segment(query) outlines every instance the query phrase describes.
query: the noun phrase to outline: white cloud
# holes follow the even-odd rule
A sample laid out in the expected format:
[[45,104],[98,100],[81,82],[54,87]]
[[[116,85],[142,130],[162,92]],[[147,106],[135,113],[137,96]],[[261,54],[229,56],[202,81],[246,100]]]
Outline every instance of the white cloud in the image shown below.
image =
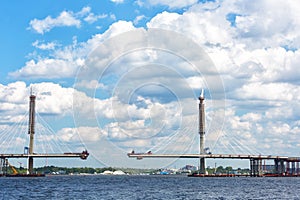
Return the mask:
[[[60,48],[55,49],[51,58],[44,58],[38,57],[26,62],[25,66],[18,70],[14,72],[9,73],[10,76],[14,78],[21,78],[25,79],[34,78],[44,78],[49,79],[56,78],[75,77],[77,70],[84,65],[85,58],[89,55],[91,51],[95,49],[102,42],[121,33],[129,31],[135,29],[132,23],[133,22],[119,21],[112,24],[107,31],[102,34],[95,34],[92,38],[85,42],[79,43],[75,40],[74,44]],[[39,48],[43,48],[45,49],[54,47],[56,43],[40,44],[38,40],[32,44]]]
[[[173,30],[183,34],[195,40],[198,44],[203,45],[220,72],[226,89],[227,106],[233,109],[230,115],[226,116],[226,132],[228,140],[228,149],[241,136],[246,138],[241,144],[250,144],[249,150],[253,152],[258,149],[264,152],[262,148],[267,139],[271,137],[272,131],[267,124],[278,129],[281,134],[280,138],[285,138],[286,145],[269,141],[271,151],[278,144],[286,154],[295,151],[290,147],[293,142],[292,133],[299,131],[298,125],[294,125],[294,120],[298,118],[298,112],[300,108],[298,101],[299,80],[295,77],[299,77],[299,34],[299,14],[300,4],[290,1],[273,2],[268,0],[247,2],[239,1],[218,1],[194,5],[182,14],[163,12],[151,19],[147,26],[151,28],[163,28]],[[231,19],[232,24],[227,20],[228,14],[236,14],[235,19]],[[282,128],[278,128],[276,121],[280,124],[285,124]],[[190,78],[189,83],[200,80]],[[234,149],[238,152],[242,149]],[[226,136],[223,141],[226,143]]]
[[297,88],[298,87],[285,83],[276,83],[262,84],[258,82],[254,83],[242,86],[242,88],[237,90],[237,92],[236,90],[237,98],[242,99],[261,99],[275,101],[279,101],[277,102],[284,101],[290,101],[297,98],[297,92],[300,92]]
[[141,0],[136,0],[134,3],[140,7],[141,7],[146,3]]
[[72,112],[73,95],[74,89],[72,88],[64,88],[58,84],[43,82],[45,83],[41,83],[33,84],[31,86],[37,97],[37,102],[38,102],[36,106],[38,112],[45,114],[54,114],[62,116],[67,114],[71,114]]
[[88,7],[83,7],[81,11],[75,14],[78,18],[84,18],[82,19],[90,24],[95,22],[99,19],[102,19],[107,17],[107,14],[103,14],[97,15],[92,12],[91,11],[91,7],[87,6]]
[[[268,0],[263,1],[241,2],[237,1],[235,5],[237,11],[240,15],[236,17],[236,24],[237,30],[240,35],[246,39],[249,38],[253,44],[251,46],[263,45],[266,46],[283,45],[285,43],[293,41],[297,41],[298,36],[295,31],[299,30],[300,26],[299,19],[298,21],[300,8],[299,4],[292,1],[285,1],[281,0],[275,3]],[[269,9],[272,12],[264,12]],[[294,43],[292,46],[296,45]]]
[[148,0],[148,2],[152,5],[166,5],[170,8],[172,9],[177,8],[181,8],[193,5],[193,4],[197,3],[197,0],[182,0],[178,1],[170,0]]
[[79,28],[81,24],[80,20],[76,19],[76,17],[74,17],[74,13],[65,11],[64,11],[60,13],[60,14],[57,18],[53,18],[50,16],[49,16],[42,20],[36,19],[34,19],[30,21],[30,25],[31,29],[35,30],[37,33],[44,34],[45,32],[49,32],[52,28],[57,27],[70,26],[74,26],[78,28]]
[[189,85],[191,88],[199,90],[197,89],[201,88],[205,88],[205,81],[202,77],[196,76],[190,76],[192,77],[188,77],[186,80],[186,81]]
[[39,49],[44,50],[54,50],[57,45],[58,47],[58,44],[54,42],[44,43],[43,43],[40,41],[36,40],[36,41],[32,43],[32,47],[33,46]]
[[101,88],[104,89],[105,87],[103,83],[100,83],[96,80],[84,80],[78,83],[77,84],[76,86],[80,88],[83,87],[89,89],[97,89]]
[[17,126],[24,125],[24,123],[27,123],[27,115],[25,115],[28,111],[28,104],[30,92],[31,88],[36,96],[36,111],[41,115],[47,115],[56,116],[61,119],[66,116],[72,116],[73,107],[73,88],[64,88],[57,84],[51,83],[38,83],[32,84],[28,86],[23,82],[15,82],[7,85],[0,85],[0,99],[1,97],[0,106],[0,124],[5,124],[9,125],[6,130],[15,130]]
[[118,4],[124,3],[124,0],[109,0],[112,2]]
[[[103,34],[97,36],[101,41],[101,38],[113,38],[95,49],[86,62],[87,70],[82,70],[80,78],[97,79],[100,77],[103,84],[108,84],[104,81],[112,77],[120,81],[113,83],[108,83],[112,90],[116,87],[114,92],[119,96],[126,96],[128,92],[136,88],[128,88],[129,84],[135,86],[144,85],[142,90],[147,91],[151,94],[151,92],[160,92],[162,97],[170,92],[176,95],[191,95],[190,84],[197,84],[195,81],[202,79],[206,79],[198,82],[198,87],[206,87],[208,82],[214,82],[211,86],[222,91],[222,85],[218,78],[218,74],[211,63],[209,63],[209,59],[198,59],[198,55],[206,56],[198,46],[194,46],[194,51],[190,50],[192,43],[188,47],[186,39],[182,36],[172,32],[165,32],[162,30],[150,30],[148,34],[144,29],[134,29],[131,23],[120,21]],[[111,37],[111,32],[115,33],[124,31],[126,28],[133,31],[125,33],[115,38]],[[172,43],[174,37],[178,37],[178,43]],[[175,82],[178,83],[175,87],[171,84]],[[209,74],[206,78],[205,74]],[[150,43],[155,40],[153,44]],[[147,37],[143,37],[147,34]],[[155,41],[157,38],[159,41]],[[195,85],[193,88],[197,88]]]
[[23,82],[15,82],[7,85],[0,85],[0,96],[1,100],[0,102],[1,106],[1,110],[6,110],[1,115],[6,116],[8,112],[12,116],[15,114],[24,114],[28,109],[28,102],[30,91],[31,89],[36,96],[36,100],[37,101],[36,108],[37,112],[42,114],[61,115],[61,116],[72,113],[73,100],[73,96],[74,88],[65,88],[57,84],[49,82],[35,83],[28,86]]
[[57,136],[63,141],[68,142],[81,142],[79,141],[87,142],[91,142],[91,141],[95,142],[99,141],[100,138],[107,135],[107,133],[103,130],[102,130],[97,127],[79,127],[75,128],[64,128],[60,130],[57,132]]
[[93,13],[89,13],[89,15],[84,18],[84,22],[85,21],[91,24],[92,23],[96,22],[98,19],[102,19],[107,17],[107,14],[97,15],[96,15]]
[[147,17],[144,16],[146,15],[139,15],[138,17],[137,15],[133,22],[134,24],[135,25],[136,25],[142,20]]
[[105,14],[97,15],[91,12],[91,7],[87,6],[83,7],[81,11],[75,13],[71,11],[62,11],[59,15],[58,17],[54,18],[50,16],[48,16],[44,19],[34,19],[30,21],[30,28],[40,34],[43,34],[50,31],[52,29],[56,27],[69,27],[74,26],[78,28],[80,28],[82,21],[83,20],[89,23],[93,23],[99,19],[105,18],[108,16]]
[[10,76],[16,78],[22,77],[23,78],[46,78],[48,79],[55,78],[74,77],[76,72],[78,68],[82,63],[80,60],[67,62],[69,61],[66,60],[54,59],[44,59],[37,61],[37,62],[33,60],[28,61],[25,66],[17,71],[10,73]]
[[148,22],[147,25],[148,28],[159,28],[171,30],[176,31],[183,34],[188,37],[193,39],[200,44],[211,44],[216,45],[218,44],[227,45],[227,43],[231,42],[230,28],[229,23],[224,16],[218,16],[213,13],[217,11],[207,11],[202,8],[198,8],[198,9],[185,12],[184,14],[170,13],[165,11],[157,15]]
[[3,85],[0,84],[0,102],[18,103],[22,103],[25,99],[28,93],[28,89],[26,88],[26,84],[23,82],[18,81],[18,82],[8,84],[7,86]]
[[115,21],[116,21],[116,15],[111,13],[110,15],[109,15],[112,20]]
[[83,17],[87,15],[91,14],[91,7],[87,6],[85,7],[84,7],[81,9],[82,10],[77,13],[76,12],[76,16]]
[[262,117],[261,114],[253,113],[248,113],[244,115],[240,118],[243,120],[246,121],[257,121],[261,120]]
[[[217,106],[210,102],[210,92],[214,95],[214,90],[207,91],[207,144],[223,153],[225,148],[229,151],[249,153],[271,153],[275,148],[279,154],[294,153],[299,143],[296,136],[300,130],[299,121],[300,106],[299,87],[300,41],[299,4],[289,0],[277,2],[267,1],[218,1],[196,4],[192,1],[148,1],[152,5],[168,5],[170,9],[190,7],[181,14],[165,11],[156,15],[147,24],[147,29],[160,28],[174,31],[184,35],[180,39],[171,37],[169,41],[160,34],[143,43],[146,47],[153,42],[183,50],[183,38],[191,38],[207,52],[219,71],[225,85],[227,107],[225,117],[222,112],[215,109],[225,102],[218,99]],[[196,89],[200,87],[215,89],[215,74],[206,68],[201,70],[201,74],[194,74],[191,66],[175,56],[153,49],[142,51],[131,51],[136,44],[143,41],[142,34],[132,35],[127,38],[125,33],[118,40],[111,39],[119,34],[137,29],[133,26],[143,18],[141,14],[134,22],[120,21],[114,23],[102,34],[96,34],[87,41],[53,51],[53,57],[28,61],[23,68],[10,74],[14,77],[42,78],[49,77],[55,78],[72,77],[92,50],[98,57],[89,61],[83,70],[89,71],[78,79],[77,85],[82,92],[76,91],[74,108],[78,114],[79,127],[103,127],[91,129],[86,128],[81,129],[89,142],[101,140],[103,135],[121,149],[136,147],[146,150],[164,141],[163,146],[175,138],[181,141],[188,138],[176,138],[176,128],[180,127],[192,137],[197,136],[197,125],[187,126],[187,114],[191,122],[197,115]],[[70,105],[72,100],[70,91],[65,88],[49,85],[62,93],[56,94],[55,98],[65,95],[64,103],[60,103],[44,95],[47,104],[43,109],[56,114],[65,114],[72,109]],[[68,12],[69,16],[92,23],[102,17],[92,13],[90,8],[86,7],[79,13]],[[44,33],[59,25],[54,23],[58,18],[49,17],[48,21],[38,21],[36,31]],[[22,94],[2,104],[2,108],[11,111],[20,109],[15,101],[21,102],[26,95]],[[75,130],[66,128],[63,132],[65,140],[75,140]],[[38,48],[54,48],[51,43],[43,44],[37,41],[33,44]],[[174,148],[182,149],[186,143],[175,143]],[[9,98],[8,91],[0,94],[3,100]],[[94,98],[90,89],[94,89],[99,98]],[[151,33],[141,28],[140,33],[146,33],[152,37]],[[146,2],[136,1],[137,5],[144,6]],[[99,134],[89,135],[86,129]],[[225,119],[224,130],[219,128]],[[111,19],[116,20],[115,15],[110,14]],[[229,21],[228,14],[235,16]],[[102,48],[96,49],[104,41]],[[27,88],[22,84],[18,88]],[[131,44],[132,36],[136,39]],[[105,41],[111,42],[106,47]],[[5,121],[13,120],[11,116]],[[84,94],[84,87],[88,89]],[[54,103],[60,105],[55,107]]]
[[166,28],[170,29],[168,28],[181,17],[181,15],[176,13],[170,13],[166,11],[162,12],[163,13],[158,14],[153,18],[151,20],[148,24],[147,22],[147,27],[151,28],[154,27],[158,28],[163,26],[167,26]]
[[113,37],[119,34],[129,31],[134,30],[135,28],[132,23],[133,22],[127,21],[123,21],[121,20],[114,23],[102,34],[98,34],[93,37],[96,38],[101,38],[101,40],[102,42],[109,38]]
[[[280,27],[270,30],[271,38],[266,38],[262,35],[256,35],[257,39],[253,35],[254,41],[249,41],[243,34],[235,30],[226,19],[227,14],[232,13],[242,14],[240,17],[247,18],[255,12],[262,19],[255,22],[258,23],[264,21],[263,17],[276,21],[277,17],[282,15],[273,15],[273,12],[264,12],[264,10],[271,8],[279,12],[285,12],[290,17],[282,19],[287,23],[279,23],[282,24],[289,24],[289,21],[294,21],[291,16],[294,16],[298,7],[287,9],[284,11],[269,1],[259,1],[259,5],[248,2],[246,7],[243,3],[237,1],[235,2],[224,1],[211,3],[208,9],[206,4],[199,4],[192,7],[187,11],[182,14],[164,12],[154,17],[147,25],[148,27],[161,28],[166,28],[180,32],[200,43],[204,45],[206,49],[212,57],[219,70],[224,73],[225,83],[230,89],[233,87],[240,87],[248,82],[267,81],[289,81],[294,82],[299,71],[295,64],[300,62],[298,60],[298,51],[294,52],[288,51],[281,47],[265,48],[266,41],[271,42],[273,41],[274,45],[284,45],[283,41],[274,40],[275,36],[281,33]],[[259,41],[262,48],[253,49],[253,44]],[[294,4],[290,2],[282,3],[287,8]],[[261,29],[260,26],[253,25],[254,28]],[[289,41],[285,41],[285,45],[289,45]],[[235,78],[227,79],[227,76]],[[290,29],[295,26],[289,26]],[[239,27],[239,23],[235,26]],[[243,11],[246,12],[243,16]],[[265,32],[263,28],[261,31]],[[239,11],[242,13],[237,13]]]
[[[121,149],[129,149],[135,146],[135,141],[145,145],[145,139],[151,140],[142,148],[145,150],[162,143],[163,148],[167,148],[175,152],[191,150],[190,145],[194,142],[197,135],[196,119],[197,105],[197,100],[193,98],[195,94],[193,89],[207,86],[205,82],[212,82],[215,88],[221,88],[217,74],[205,56],[201,54],[200,62],[197,56],[203,51],[191,41],[172,32],[167,32],[156,30],[135,29],[131,22],[120,21],[115,23],[103,34],[95,36],[90,42],[109,38],[96,48],[86,61],[86,65],[78,74],[76,88],[82,90],[91,97],[95,95],[100,97],[86,100],[84,94],[80,93],[74,99],[75,120],[78,127],[87,124],[102,127],[107,133],[106,140]],[[94,84],[95,94],[89,90],[83,90],[82,85],[90,84],[92,79]],[[102,160],[104,152],[96,149],[96,153]],[[97,90],[99,82],[107,88]],[[115,38],[111,36],[118,32],[124,33]],[[109,146],[105,153],[114,153]],[[162,142],[168,136],[173,137],[167,142]],[[89,144],[91,149],[100,144]],[[207,79],[203,81],[202,76],[208,75]],[[176,145],[166,145],[177,141]],[[126,29],[131,31],[124,34]],[[216,106],[211,102],[211,107]]]

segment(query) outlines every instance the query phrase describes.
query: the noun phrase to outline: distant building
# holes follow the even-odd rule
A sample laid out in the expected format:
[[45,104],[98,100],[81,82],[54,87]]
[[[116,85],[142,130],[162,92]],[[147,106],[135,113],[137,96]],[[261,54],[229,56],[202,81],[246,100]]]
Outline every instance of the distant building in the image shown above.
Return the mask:
[[123,171],[119,170],[115,171],[114,170],[113,175],[125,175],[125,173]]
[[180,169],[183,171],[196,171],[197,169],[197,167],[192,165],[187,165],[183,167]]

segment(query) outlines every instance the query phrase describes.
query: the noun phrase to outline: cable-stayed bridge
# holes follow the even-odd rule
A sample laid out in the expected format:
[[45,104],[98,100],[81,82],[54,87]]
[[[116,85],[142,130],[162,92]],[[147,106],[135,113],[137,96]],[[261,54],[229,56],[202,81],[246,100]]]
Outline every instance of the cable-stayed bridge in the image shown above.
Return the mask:
[[[300,170],[299,166],[300,162],[300,157],[269,155],[236,153],[230,154],[213,154],[207,151],[205,147],[205,120],[204,97],[203,89],[199,99],[199,122],[198,126],[199,130],[199,150],[200,150],[198,154],[175,154],[166,153],[160,154],[155,154],[150,151],[146,153],[137,153],[133,151],[127,154],[129,158],[136,158],[140,160],[144,158],[158,158],[162,159],[173,158],[194,158],[199,159],[199,172],[190,176],[197,176],[201,177],[206,176],[205,159],[229,159],[250,160],[250,176],[300,176]],[[267,160],[274,161],[274,166],[273,173],[269,174],[264,174],[264,166],[263,161]],[[241,150],[242,148],[240,147],[245,145],[237,145]],[[235,139],[233,140],[237,143],[240,143]],[[232,145],[229,146],[233,149],[235,148]],[[244,148],[248,148],[246,144]]]
[[[74,153],[67,148],[64,148],[66,150],[65,153],[57,153],[54,151],[61,150],[62,152],[63,148],[61,147],[67,147],[58,140],[52,137],[46,138],[50,135],[46,135],[49,131],[53,132],[49,125],[38,115],[37,115],[41,122],[38,124],[41,132],[46,132],[44,138],[40,138],[40,135],[37,135],[40,142],[34,146],[36,127],[36,121],[35,102],[36,96],[31,93],[30,97],[29,106],[29,111],[24,117],[28,114],[28,121],[24,120],[12,127],[12,130],[4,131],[2,130],[0,135],[1,143],[1,151],[9,151],[14,149],[14,152],[22,152],[24,147],[24,153],[0,152],[0,175],[8,175],[3,173],[3,167],[7,173],[7,167],[10,166],[8,159],[11,158],[24,158],[28,160],[28,174],[14,174],[17,176],[34,176],[34,158],[75,158],[88,159],[89,153],[85,150],[79,153]],[[28,132],[29,140],[27,144],[29,143],[29,145],[24,145],[26,132]],[[50,141],[54,142],[54,145],[47,145],[46,143]],[[35,151],[35,147],[38,147],[38,150],[42,150],[42,153],[38,153],[38,151]],[[51,151],[51,153],[48,152]]]

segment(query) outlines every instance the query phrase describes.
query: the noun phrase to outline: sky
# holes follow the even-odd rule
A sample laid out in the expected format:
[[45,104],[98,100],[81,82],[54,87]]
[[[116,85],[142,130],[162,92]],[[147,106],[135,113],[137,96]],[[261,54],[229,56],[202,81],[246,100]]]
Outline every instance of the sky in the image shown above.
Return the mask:
[[[172,153],[199,153],[198,116],[198,96],[204,88],[206,112],[206,145],[212,153],[227,153],[299,156],[300,138],[299,70],[300,58],[300,3],[292,0],[255,0],[251,1],[233,0],[183,0],[179,1],[161,0],[123,0],[83,1],[31,0],[25,1],[5,0],[0,3],[0,22],[2,26],[0,34],[0,125],[1,151],[5,153],[10,152],[22,152],[24,147],[28,145],[27,124],[28,105],[30,90],[37,96],[37,124],[35,152],[79,152],[86,149],[92,154],[87,161],[75,160],[41,160],[37,163],[41,165],[47,164],[73,166],[162,167],[178,167],[188,164],[197,165],[198,160],[158,159],[137,161],[126,157],[126,153],[133,150],[137,152]],[[231,166],[231,161],[213,161],[207,163],[212,166],[216,162]]]

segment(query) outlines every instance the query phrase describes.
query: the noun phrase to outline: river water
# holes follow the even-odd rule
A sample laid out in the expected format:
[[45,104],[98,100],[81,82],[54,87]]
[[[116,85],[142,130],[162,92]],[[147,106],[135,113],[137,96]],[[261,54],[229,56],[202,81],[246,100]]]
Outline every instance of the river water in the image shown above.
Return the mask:
[[127,200],[138,199],[144,200],[151,199],[176,199],[180,200],[189,199],[255,199],[300,199],[300,178],[293,178],[283,177],[279,178],[253,177],[199,178],[182,176],[114,176],[94,175],[81,176],[50,176],[35,178],[0,177],[0,199],[38,199],[40,200],[47,199],[123,199]]

